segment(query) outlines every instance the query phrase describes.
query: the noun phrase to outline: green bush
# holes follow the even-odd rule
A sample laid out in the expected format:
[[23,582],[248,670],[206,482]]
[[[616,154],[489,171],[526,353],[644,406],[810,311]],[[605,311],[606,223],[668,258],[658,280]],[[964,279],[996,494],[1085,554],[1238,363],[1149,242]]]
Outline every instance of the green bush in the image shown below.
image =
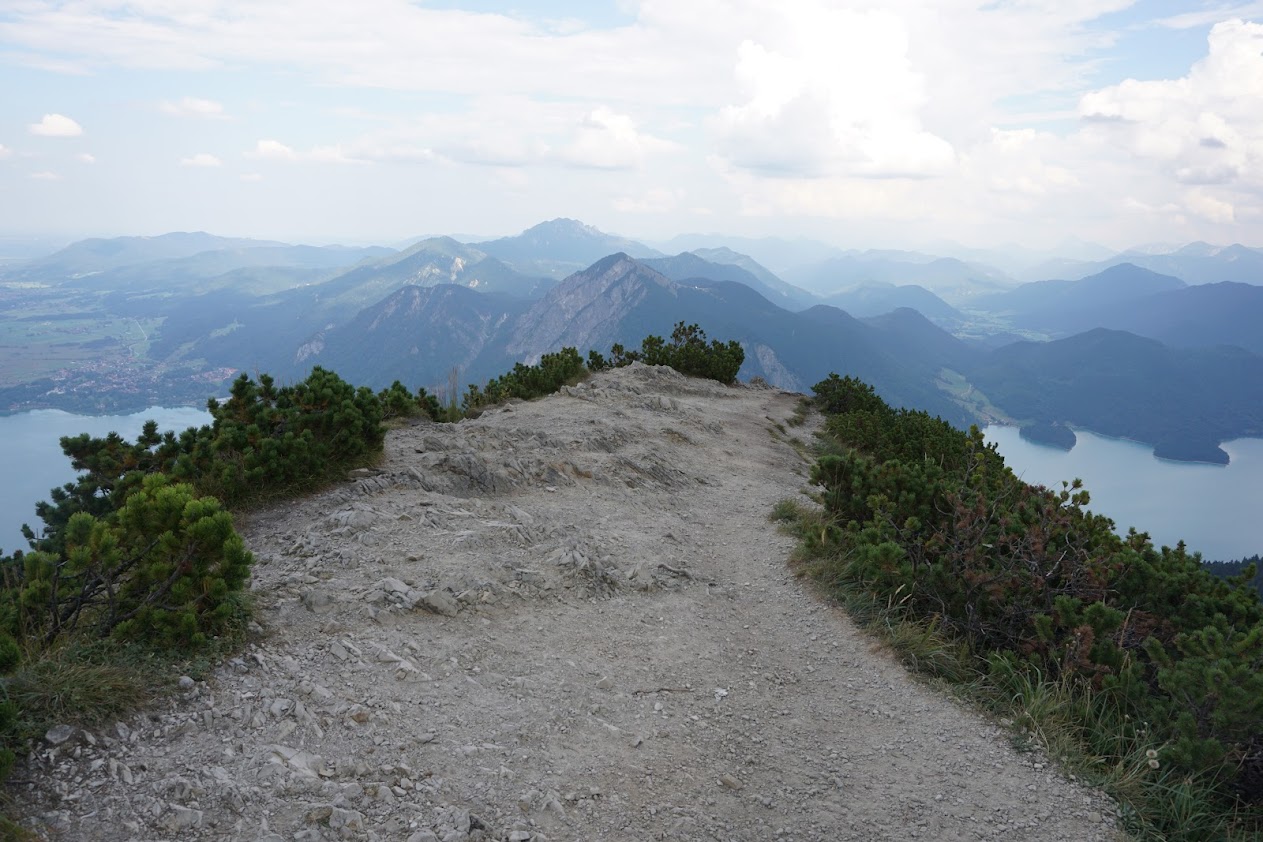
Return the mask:
[[670,343],[653,334],[643,338],[640,351],[629,351],[620,344],[612,346],[610,365],[614,367],[625,366],[637,361],[650,365],[669,366],[684,374],[712,379],[727,385],[734,383],[744,360],[744,351],[737,341],[722,342],[714,340],[707,344],[705,332],[696,324],[688,325],[680,321],[674,328]]
[[554,393],[564,385],[576,383],[588,373],[583,361],[575,347],[565,347],[560,352],[542,355],[539,364],[528,366],[518,362],[510,372],[491,380],[481,389],[471,383],[462,403],[462,410],[467,414],[512,399],[528,400]]
[[262,374],[257,385],[244,373],[233,383],[229,399],[222,403],[213,399],[207,403],[213,418],[212,425],[186,430],[176,441],[168,435],[172,458],[164,464],[171,474],[232,506],[312,490],[344,474],[348,468],[362,463],[380,451],[385,433],[381,423],[386,413],[378,396],[364,386],[356,389],[332,373],[317,366],[306,379],[294,385],[277,388],[270,377]]
[[166,647],[195,646],[226,629],[234,617],[229,595],[245,586],[252,559],[233,528],[230,514],[213,497],[198,497],[192,487],[159,473],[147,475],[118,511],[100,518],[82,511],[70,516],[62,535],[63,555],[34,551],[5,560],[4,587],[0,594],[0,632],[39,648],[50,646],[60,637],[80,631],[92,638],[139,639]]
[[[134,443],[112,433],[99,439],[86,435],[62,438],[61,446],[80,476],[35,506],[44,527],[39,535],[23,527],[31,550],[0,558],[0,667],[18,667],[29,683],[52,654],[93,642],[116,652],[136,643],[181,659],[245,621],[242,595],[253,559],[234,529],[227,508],[313,489],[376,456],[383,442],[382,420],[388,411],[423,411],[435,406],[423,393],[416,399],[392,387],[382,398],[365,388],[355,389],[330,372],[317,368],[303,382],[280,388],[265,374],[256,383],[244,374],[234,382],[227,401],[210,400],[211,425],[159,434],[155,422],[148,422]],[[5,699],[0,705],[0,773],[21,743],[15,724],[24,714],[12,701],[10,677],[0,679]],[[25,697],[40,698],[39,687]]]
[[1121,710],[1120,720],[1151,723],[1163,768],[1202,781],[1216,782],[1222,811],[1263,803],[1263,612],[1257,595],[1243,580],[1216,579],[1183,546],[1155,549],[1144,534],[1116,535],[1111,520],[1085,511],[1089,498],[1077,481],[1056,491],[1021,483],[976,428],[965,434],[924,413],[890,409],[865,383],[833,375],[815,387],[817,405],[831,414],[824,427],[831,442],[812,472],[829,522],[814,545],[823,575],[861,588],[886,603],[896,600],[907,611],[966,644],[982,659],[1003,655],[1014,668],[1087,688]]

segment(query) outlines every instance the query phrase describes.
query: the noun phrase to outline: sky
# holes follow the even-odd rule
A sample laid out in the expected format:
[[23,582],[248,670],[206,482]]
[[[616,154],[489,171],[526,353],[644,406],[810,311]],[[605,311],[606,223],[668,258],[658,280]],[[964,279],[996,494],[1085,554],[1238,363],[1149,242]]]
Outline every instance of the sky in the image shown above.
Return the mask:
[[1263,246],[1263,0],[1241,3],[1108,0],[895,0],[873,3],[812,0],[545,0],[541,2],[358,0],[0,0],[0,236],[119,236],[190,230],[300,242],[395,243],[425,234],[505,235],[559,215],[648,241],[686,232],[812,237],[846,247],[905,247],[940,241],[1049,249],[1076,239],[1110,246],[1205,241]]

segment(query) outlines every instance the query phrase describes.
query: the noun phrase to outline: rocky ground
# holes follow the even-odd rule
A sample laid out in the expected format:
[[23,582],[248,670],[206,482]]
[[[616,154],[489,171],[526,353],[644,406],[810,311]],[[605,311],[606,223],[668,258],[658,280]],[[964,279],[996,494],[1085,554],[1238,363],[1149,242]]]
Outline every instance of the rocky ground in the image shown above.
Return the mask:
[[[77,840],[508,840],[1108,840],[1116,837],[1108,799],[1063,779],[1038,755],[1013,751],[1002,729],[922,686],[786,568],[792,542],[766,520],[773,503],[803,490],[808,464],[778,429],[793,416],[798,397],[762,387],[726,387],[639,365],[609,373],[539,402],[513,404],[456,425],[422,424],[390,432],[383,466],[318,496],[244,518],[239,525],[257,559],[254,583],[262,628],[250,647],[201,683],[185,679],[178,699],[101,731],[54,729],[34,760],[30,785],[14,793],[49,838]],[[810,440],[809,424],[783,431]]]

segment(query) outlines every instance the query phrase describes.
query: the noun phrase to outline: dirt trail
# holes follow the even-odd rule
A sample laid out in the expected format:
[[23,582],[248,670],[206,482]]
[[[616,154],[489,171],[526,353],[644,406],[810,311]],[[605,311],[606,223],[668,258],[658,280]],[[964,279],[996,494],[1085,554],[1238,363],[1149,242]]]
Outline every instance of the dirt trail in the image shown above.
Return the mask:
[[35,808],[57,838],[117,840],[534,840],[1105,840],[1115,838],[1108,800],[1062,779],[1036,754],[1017,754],[999,728],[922,687],[786,569],[792,541],[767,522],[772,504],[803,489],[808,464],[772,428],[792,416],[797,397],[762,387],[726,387],[639,365],[602,375],[548,399],[502,408],[457,425],[419,425],[390,433],[383,467],[311,499],[251,516],[239,524],[258,560],[254,584],[266,633],[247,651],[158,711],[42,750],[36,773],[46,780]]

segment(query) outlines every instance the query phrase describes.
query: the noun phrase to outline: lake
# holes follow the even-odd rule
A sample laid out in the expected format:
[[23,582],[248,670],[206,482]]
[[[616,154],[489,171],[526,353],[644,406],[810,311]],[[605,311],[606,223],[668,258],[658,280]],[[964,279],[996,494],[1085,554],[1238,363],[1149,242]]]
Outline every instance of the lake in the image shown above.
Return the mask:
[[[988,440],[996,443],[1007,464],[1028,482],[1058,488],[1061,481],[1081,477],[1092,498],[1090,509],[1113,519],[1124,533],[1129,525],[1149,533],[1156,544],[1172,545],[1181,539],[1208,559],[1234,559],[1263,552],[1263,520],[1259,509],[1263,496],[1263,439],[1241,439],[1222,445],[1231,457],[1228,467],[1156,459],[1148,446],[1077,430],[1078,444],[1069,452],[1023,441],[1014,427],[989,426],[983,431]],[[6,551],[27,547],[19,532],[22,522],[38,527],[33,505],[48,498],[49,490],[75,478],[68,459],[61,453],[58,438],[86,432],[98,437],[113,431],[133,440],[147,419],[157,420],[160,430],[176,430],[209,423],[210,415],[201,409],[156,407],[128,416],[80,416],[56,410],[40,410],[0,418],[0,463],[6,467],[0,485],[0,548]]]
[[1238,439],[1221,445],[1231,458],[1227,466],[1172,461],[1155,458],[1150,446],[1076,430],[1078,442],[1070,452],[1021,440],[1017,427],[989,426],[983,430],[988,441],[996,443],[1008,466],[1029,483],[1060,489],[1060,481],[1080,478],[1091,495],[1090,510],[1113,519],[1123,534],[1130,525],[1149,534],[1156,545],[1173,545],[1182,538],[1191,551],[1200,551],[1206,560],[1227,560],[1263,553],[1263,520],[1259,506],[1263,503],[1263,439]]
[[189,407],[177,408],[154,407],[132,415],[114,416],[81,416],[57,410],[40,410],[0,417],[0,463],[5,467],[0,483],[0,548],[9,553],[16,549],[27,549],[27,542],[21,537],[20,525],[27,523],[37,530],[42,524],[33,512],[36,502],[49,499],[49,490],[74,480],[75,473],[59,446],[59,438],[86,433],[100,437],[113,431],[128,439],[135,439],[147,419],[157,420],[160,431],[172,430],[179,432],[191,426],[200,426],[210,422],[211,416],[204,410]]

